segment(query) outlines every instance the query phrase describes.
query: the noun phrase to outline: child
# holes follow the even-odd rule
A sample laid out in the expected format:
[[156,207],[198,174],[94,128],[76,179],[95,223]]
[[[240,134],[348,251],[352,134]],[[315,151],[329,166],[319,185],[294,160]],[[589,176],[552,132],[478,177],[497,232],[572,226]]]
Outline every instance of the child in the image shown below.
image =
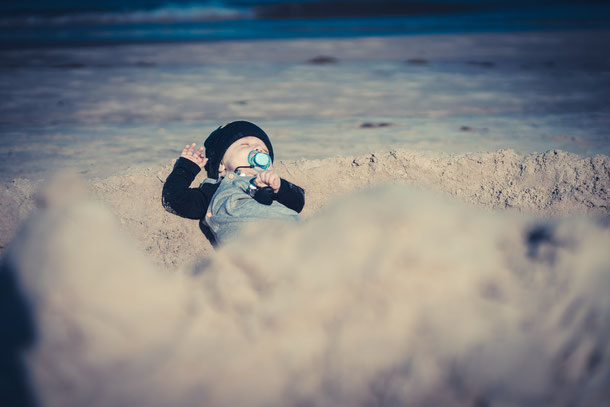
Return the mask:
[[[205,157],[202,146],[195,152],[196,143],[185,147],[163,187],[162,198],[163,207],[171,213],[187,218],[200,220],[200,228],[213,245],[224,242],[234,236],[245,223],[266,219],[280,219],[296,221],[304,205],[304,193],[303,189],[279,177],[272,167],[274,155],[270,140],[264,131],[252,123],[245,121],[236,121],[220,127],[211,133],[204,143],[205,149]],[[198,188],[189,188],[201,168],[205,168],[208,176]]]

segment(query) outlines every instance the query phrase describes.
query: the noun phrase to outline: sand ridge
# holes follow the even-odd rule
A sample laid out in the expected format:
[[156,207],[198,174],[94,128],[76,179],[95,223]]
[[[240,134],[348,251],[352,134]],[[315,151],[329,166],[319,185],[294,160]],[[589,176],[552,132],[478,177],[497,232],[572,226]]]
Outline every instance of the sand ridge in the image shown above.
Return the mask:
[[[522,155],[510,150],[481,153],[453,154],[396,149],[354,157],[336,157],[314,160],[277,161],[275,167],[281,176],[304,188],[306,192],[306,204],[302,214],[303,219],[311,218],[333,199],[352,191],[365,189],[386,183],[405,184],[443,192],[484,210],[507,209],[523,211],[544,217],[582,213],[606,217],[610,214],[610,157],[603,155],[584,157],[558,150]],[[173,167],[173,162],[163,165],[142,169],[131,169],[119,175],[87,181],[88,188],[98,199],[108,205],[124,228],[160,268],[173,270],[211,254],[212,248],[199,229],[197,221],[180,218],[165,211],[160,203],[163,183]],[[2,191],[2,229],[0,245],[6,246],[20,223],[37,205],[37,191],[44,182],[40,180],[17,179],[5,185]],[[205,177],[201,172],[191,186],[196,187]]]

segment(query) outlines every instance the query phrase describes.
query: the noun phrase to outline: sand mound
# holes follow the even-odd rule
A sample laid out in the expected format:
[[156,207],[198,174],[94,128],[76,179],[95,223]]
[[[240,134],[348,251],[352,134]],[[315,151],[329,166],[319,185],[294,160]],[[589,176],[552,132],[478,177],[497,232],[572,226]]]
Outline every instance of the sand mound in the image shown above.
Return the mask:
[[[306,204],[302,216],[309,219],[331,200],[348,192],[385,183],[404,183],[445,192],[480,208],[512,208],[545,216],[581,213],[606,216],[610,215],[610,158],[603,155],[585,158],[561,151],[520,155],[509,149],[490,153],[450,154],[411,152],[403,149],[352,158],[337,157],[318,160],[282,161],[275,165],[282,176],[306,189]],[[121,175],[89,181],[89,188],[98,198],[110,207],[125,229],[160,268],[173,270],[210,254],[213,249],[201,233],[196,221],[178,218],[164,211],[161,205],[161,191],[163,183],[172,168],[171,163],[162,167],[131,170]],[[35,206],[35,192],[40,183],[21,179],[5,186],[0,192],[0,239],[0,246],[5,246],[20,223]],[[193,184],[197,185],[204,179],[201,173]]]
[[[24,311],[14,327],[34,326],[11,349],[19,350],[34,341],[26,362],[38,397],[47,406],[171,405],[248,406],[501,405],[511,406],[566,405],[598,406],[606,399],[610,375],[610,301],[607,294],[610,283],[610,230],[581,216],[545,221],[514,212],[486,213],[453,200],[395,185],[355,193],[319,211],[305,223],[281,230],[249,230],[239,239],[182,273],[161,272],[125,233],[126,224],[135,221],[125,213],[120,221],[98,201],[89,200],[77,187],[65,195],[47,192],[41,197],[45,207],[28,220],[7,250],[0,275],[18,282],[1,288],[17,301],[31,304],[31,315]],[[354,189],[353,181],[372,173],[388,176],[408,161],[405,178],[412,177],[417,160],[374,156],[376,160],[353,164],[343,159],[283,164],[285,171],[308,187],[315,178],[328,180],[328,190]],[[476,165],[477,159],[467,156],[421,171],[422,179],[435,179],[439,167]],[[134,191],[127,179],[142,181],[142,176],[129,175],[106,181],[117,189],[103,191],[111,202],[121,188]],[[504,152],[478,159],[504,167],[514,154]],[[544,210],[548,200],[526,199],[523,207]],[[498,196],[481,192],[463,197],[498,202]],[[318,169],[334,165],[345,170],[333,177]],[[475,191],[471,177],[463,176],[461,191]],[[536,163],[552,162],[553,153],[531,160]],[[48,191],[64,190],[65,180]],[[579,202],[567,192],[563,201]],[[445,188],[442,175],[436,187]]]

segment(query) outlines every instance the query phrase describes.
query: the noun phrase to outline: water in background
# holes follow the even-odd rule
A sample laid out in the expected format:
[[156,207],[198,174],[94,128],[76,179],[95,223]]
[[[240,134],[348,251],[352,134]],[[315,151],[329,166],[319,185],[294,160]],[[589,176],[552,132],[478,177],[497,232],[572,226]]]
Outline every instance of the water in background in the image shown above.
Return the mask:
[[86,1],[70,0],[53,1],[25,0],[0,4],[0,47],[48,46],[133,43],[139,42],[314,37],[340,37],[457,32],[480,32],[598,28],[608,27],[610,20],[610,5],[600,1],[532,1],[521,0],[490,2],[479,0],[433,0],[405,1],[339,0],[131,0]]

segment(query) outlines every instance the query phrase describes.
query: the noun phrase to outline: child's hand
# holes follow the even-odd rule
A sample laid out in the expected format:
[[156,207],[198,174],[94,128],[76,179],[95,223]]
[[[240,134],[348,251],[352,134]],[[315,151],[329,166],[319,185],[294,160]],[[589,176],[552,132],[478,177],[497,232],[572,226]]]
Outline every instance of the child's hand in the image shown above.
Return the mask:
[[273,188],[274,193],[278,193],[281,184],[281,180],[279,176],[273,169],[271,169],[258,173],[254,180],[254,184],[258,187],[264,187],[268,186]]
[[186,145],[182,151],[181,156],[197,164],[202,169],[207,162],[209,160],[203,155],[204,147],[201,147],[195,152],[196,143],[192,143],[192,145]]

